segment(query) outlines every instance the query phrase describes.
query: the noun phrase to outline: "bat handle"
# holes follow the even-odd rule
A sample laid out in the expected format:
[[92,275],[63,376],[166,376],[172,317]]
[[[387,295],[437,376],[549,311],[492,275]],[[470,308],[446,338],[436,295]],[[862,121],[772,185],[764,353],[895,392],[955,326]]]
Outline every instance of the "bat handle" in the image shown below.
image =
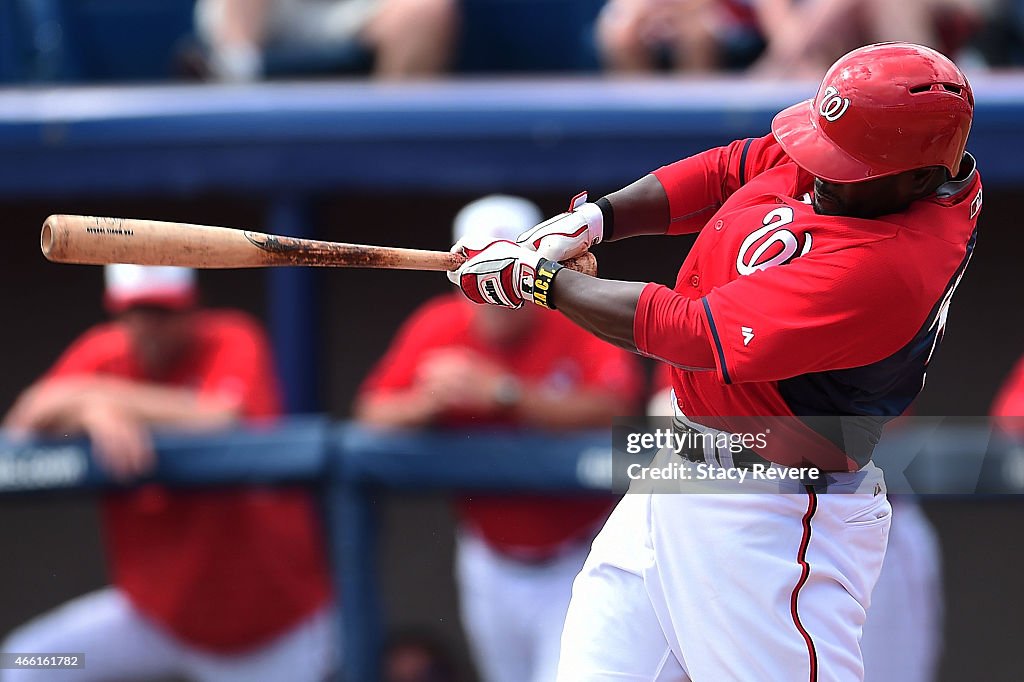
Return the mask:
[[[589,252],[585,252],[577,256],[560,263],[567,268],[591,276],[597,276],[597,261],[595,256]],[[451,253],[451,265],[446,269],[454,270],[461,266],[467,259],[460,254]]]

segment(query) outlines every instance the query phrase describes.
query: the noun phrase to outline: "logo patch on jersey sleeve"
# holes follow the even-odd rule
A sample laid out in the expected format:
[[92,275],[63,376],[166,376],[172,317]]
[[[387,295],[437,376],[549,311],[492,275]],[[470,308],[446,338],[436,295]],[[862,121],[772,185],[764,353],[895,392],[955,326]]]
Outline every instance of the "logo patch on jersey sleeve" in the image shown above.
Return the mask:
[[744,339],[743,344],[745,347],[748,346],[754,337],[754,332],[752,328],[748,326],[741,326],[741,333]]
[[981,209],[983,199],[982,194],[982,190],[983,189],[979,188],[977,193],[971,203],[970,210],[970,219],[974,219],[979,213]]

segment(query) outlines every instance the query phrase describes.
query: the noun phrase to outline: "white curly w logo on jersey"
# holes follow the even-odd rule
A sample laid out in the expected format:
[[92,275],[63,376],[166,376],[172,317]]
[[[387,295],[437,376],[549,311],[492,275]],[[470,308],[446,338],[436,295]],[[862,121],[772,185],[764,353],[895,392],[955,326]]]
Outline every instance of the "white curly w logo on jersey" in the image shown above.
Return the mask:
[[834,122],[840,118],[846,111],[849,106],[850,102],[849,98],[840,97],[838,89],[833,86],[828,86],[822,96],[819,105],[819,112],[822,117],[830,122]]
[[738,273],[745,276],[762,269],[786,263],[797,255],[805,255],[810,249],[813,242],[809,232],[803,233],[803,245],[793,232],[784,227],[794,221],[794,210],[788,206],[782,206],[771,211],[765,215],[762,227],[749,234],[741,244],[736,264]]

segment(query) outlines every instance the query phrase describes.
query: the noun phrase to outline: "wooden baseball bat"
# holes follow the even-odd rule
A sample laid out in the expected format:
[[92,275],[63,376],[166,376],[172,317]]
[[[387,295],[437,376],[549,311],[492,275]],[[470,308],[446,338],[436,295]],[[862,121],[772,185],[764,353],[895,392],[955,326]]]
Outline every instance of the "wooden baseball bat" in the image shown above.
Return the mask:
[[[279,266],[350,267],[442,271],[455,270],[466,260],[463,256],[449,252],[343,243],[288,237],[223,227],[159,221],[73,215],[50,215],[43,224],[41,236],[41,250],[48,260],[61,263],[90,264],[126,263],[144,265],[170,265],[197,268],[237,268]],[[596,274],[596,259],[591,253],[585,253],[563,264],[573,269],[591,275]]]

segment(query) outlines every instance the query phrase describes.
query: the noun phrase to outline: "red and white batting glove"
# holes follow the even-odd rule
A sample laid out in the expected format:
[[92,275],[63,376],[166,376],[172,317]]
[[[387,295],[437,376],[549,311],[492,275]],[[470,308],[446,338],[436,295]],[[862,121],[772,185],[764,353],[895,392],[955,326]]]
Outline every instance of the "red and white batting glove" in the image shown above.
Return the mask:
[[541,223],[519,235],[516,241],[519,245],[537,252],[546,259],[558,262],[580,255],[602,241],[604,234],[604,221],[602,211],[597,204],[587,202],[587,193],[583,192],[573,197],[568,211]]
[[488,304],[517,309],[528,299],[532,300],[534,283],[538,267],[543,258],[539,253],[524,248],[506,240],[490,242],[480,250],[463,245],[463,252],[469,259],[456,270],[447,273],[450,280],[459,287],[470,300],[479,304]]

